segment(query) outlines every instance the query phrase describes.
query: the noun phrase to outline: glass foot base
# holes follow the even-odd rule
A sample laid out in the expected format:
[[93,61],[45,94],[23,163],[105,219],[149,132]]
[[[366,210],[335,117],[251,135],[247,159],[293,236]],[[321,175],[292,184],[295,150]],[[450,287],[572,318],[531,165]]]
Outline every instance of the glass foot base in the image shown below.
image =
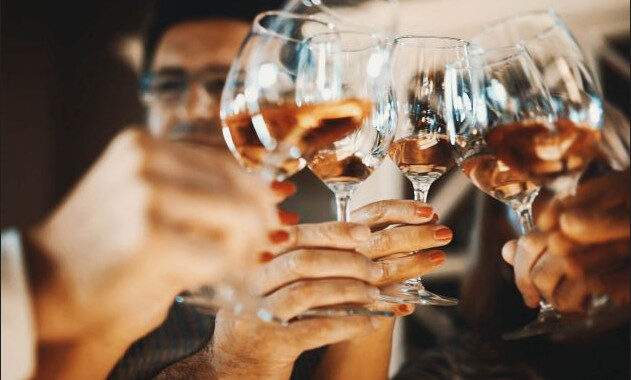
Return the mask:
[[503,339],[508,340],[515,340],[528,338],[542,335],[546,335],[558,332],[562,329],[568,327],[566,319],[560,314],[553,310],[541,310],[536,319],[525,326],[519,329],[502,335]]
[[[323,307],[308,310],[293,318],[299,320],[313,318],[347,317],[358,316],[383,317],[393,317],[394,313],[390,311],[374,310],[359,306],[345,305]],[[215,296],[207,293],[197,292],[198,293],[178,295],[176,298],[176,302],[189,305],[194,307],[201,312],[210,315],[216,315],[220,308],[229,307],[236,315],[246,312],[246,304],[235,302],[229,305],[226,304],[220,305]],[[277,317],[271,312],[264,308],[255,307],[251,311],[260,319],[266,322],[275,323],[285,325],[290,322]]]
[[335,307],[319,308],[308,310],[299,315],[294,319],[304,319],[318,317],[335,317],[358,316],[387,317],[393,317],[394,313],[390,311],[371,310],[363,307],[352,307],[344,306],[342,307]]
[[391,303],[403,303],[438,306],[455,306],[458,304],[458,300],[454,298],[439,295],[431,292],[425,289],[421,283],[410,283],[406,282],[406,283],[382,289],[380,299],[383,301]]

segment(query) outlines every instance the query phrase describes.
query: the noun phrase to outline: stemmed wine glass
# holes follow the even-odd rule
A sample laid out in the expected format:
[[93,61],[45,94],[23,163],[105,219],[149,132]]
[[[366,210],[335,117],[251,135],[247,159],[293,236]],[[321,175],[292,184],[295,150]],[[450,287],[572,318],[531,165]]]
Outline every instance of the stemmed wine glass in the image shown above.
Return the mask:
[[320,17],[333,23],[341,29],[366,32],[371,33],[385,37],[389,37],[396,33],[398,26],[398,0],[288,0],[283,10],[298,14],[306,14]]
[[312,17],[295,15],[276,11],[260,13],[254,20],[252,30],[244,42],[229,71],[221,100],[220,114],[223,125],[223,134],[229,149],[241,164],[250,171],[260,173],[265,179],[282,181],[306,166],[302,151],[310,147],[302,139],[308,131],[296,122],[304,112],[295,104],[296,59],[304,39],[310,35],[333,30],[333,25]]
[[[540,190],[539,183],[524,170],[521,161],[532,161],[533,139],[535,135],[551,128],[554,121],[554,112],[550,96],[536,67],[523,47],[517,46],[479,52],[465,63],[459,62],[448,65],[448,80],[445,86],[445,93],[452,107],[460,103],[471,103],[470,115],[464,118],[467,123],[456,123],[458,116],[452,112],[448,112],[447,124],[450,136],[450,143],[454,146],[458,163],[464,173],[476,187],[511,207],[519,217],[521,227],[525,234],[534,228],[531,211],[532,203]],[[506,150],[522,155],[515,159],[507,159]],[[461,90],[468,87],[473,96]],[[471,127],[471,120],[475,121],[478,127]]]
[[[531,205],[541,185],[557,189],[560,184],[573,184],[596,152],[595,142],[598,137],[598,131],[559,117],[543,80],[526,50],[521,45],[486,51],[479,55],[479,60],[470,60],[470,68],[449,67],[450,84],[445,92],[451,91],[458,78],[469,75],[469,83],[479,81],[470,88],[479,87],[486,105],[486,122],[482,128],[458,128],[452,119],[448,121],[452,143],[457,147],[460,165],[465,175],[480,189],[511,206],[519,214],[524,233],[534,230],[531,214]],[[542,302],[539,316],[535,321],[516,332],[505,334],[506,339],[521,338],[559,330],[568,319],[555,312],[549,304]],[[456,96],[448,94],[455,102],[462,101]],[[477,118],[478,123],[482,123],[482,118]]]
[[[494,23],[486,28],[474,39],[483,46],[499,46],[522,45],[528,51],[541,75],[544,83],[549,90],[557,119],[553,133],[544,139],[562,141],[561,145],[547,144],[555,148],[547,150],[548,155],[539,159],[548,166],[547,172],[542,177],[540,173],[533,173],[540,183],[560,198],[573,193],[580,177],[590,162],[597,154],[600,133],[604,120],[604,106],[597,78],[590,70],[587,61],[575,39],[567,26],[553,10],[522,13]],[[556,331],[560,320],[568,322],[569,318],[559,315],[548,302],[542,301],[540,314],[534,322],[515,334],[507,334],[506,338],[521,338]],[[590,315],[593,315],[608,303],[606,295],[592,297]],[[590,327],[592,318],[589,316],[578,323]],[[567,330],[577,326],[566,323],[561,326]],[[602,149],[602,153],[610,155],[610,150]],[[576,317],[571,320],[576,323]]]
[[[495,22],[485,28],[473,39],[481,48],[496,47],[523,46],[531,57],[541,76],[551,96],[553,106],[558,119],[567,121],[595,131],[599,130],[604,122],[604,105],[597,77],[591,72],[586,58],[568,27],[553,10],[549,9],[522,13]],[[574,175],[560,176],[552,181],[545,181],[545,185],[560,197],[573,193],[581,174],[593,156],[589,154],[580,164],[578,170],[572,170]]]
[[[272,11],[263,13],[255,18],[253,28],[231,68],[221,102],[221,116],[224,136],[231,151],[245,167],[262,175],[265,179],[282,181],[305,166],[306,160],[323,148],[355,132],[355,116],[361,119],[366,107],[365,103],[349,101],[343,104],[309,104],[298,94],[299,76],[299,59],[305,50],[305,39],[334,30],[334,26],[315,17],[294,15],[282,12]],[[393,313],[352,306],[337,306],[309,310],[298,318],[362,315],[389,316]],[[259,308],[257,313],[269,321],[274,317]],[[349,113],[339,118],[340,111]]]
[[[394,40],[392,67],[394,85],[399,117],[396,138],[389,151],[389,156],[411,183],[414,190],[414,200],[426,203],[431,184],[455,165],[448,139],[444,117],[445,107],[445,98],[443,89],[446,64],[467,58],[470,43],[460,39],[447,37],[407,35],[399,37]],[[436,294],[425,290],[420,277],[407,280],[390,296],[400,301],[431,305],[452,306],[457,304],[458,300]]]
[[[295,119],[299,112],[295,102],[295,58],[304,38],[316,33],[334,30],[333,25],[312,17],[296,15],[284,12],[270,11],[257,15],[251,28],[229,70],[221,97],[220,114],[224,139],[230,151],[246,170],[260,174],[266,181],[282,181],[303,168],[306,164],[299,147],[302,134]],[[249,293],[244,280],[213,287],[203,287],[192,293],[178,297],[178,302],[185,302],[207,310],[215,310],[220,307],[229,307],[238,311],[251,308],[264,320],[281,322],[259,305],[259,298]]]
[[354,31],[337,31],[317,35],[306,40],[299,62],[296,94],[297,104],[312,110],[309,122],[319,122],[319,127],[312,139],[320,139],[324,136],[331,136],[328,143],[309,157],[309,169],[323,181],[335,195],[338,221],[348,221],[348,203],[353,192],[373,171],[383,161],[396,129],[396,114],[389,73],[389,55],[384,39],[369,33]]

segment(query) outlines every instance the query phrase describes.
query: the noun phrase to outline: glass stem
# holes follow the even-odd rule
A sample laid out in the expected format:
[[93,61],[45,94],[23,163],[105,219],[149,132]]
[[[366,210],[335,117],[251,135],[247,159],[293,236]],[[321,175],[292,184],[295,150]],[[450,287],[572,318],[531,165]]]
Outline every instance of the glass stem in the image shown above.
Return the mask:
[[414,200],[426,203],[427,201],[428,193],[433,180],[429,180],[410,179],[413,186],[414,192]]
[[552,320],[559,320],[560,316],[555,309],[553,305],[548,302],[542,299],[539,303],[540,308],[538,314],[537,319],[542,322],[548,322]]
[[335,195],[336,207],[337,217],[337,221],[343,222],[347,222],[349,219],[349,213],[348,204],[350,200],[350,196],[351,196],[350,192],[338,193],[336,191]]
[[[414,200],[422,202],[427,204],[427,201],[429,190],[434,179],[426,178],[423,179],[410,179],[414,190]],[[405,284],[415,289],[420,292],[425,289],[422,283],[422,276],[418,276],[415,278],[405,281]]]
[[530,204],[526,206],[516,211],[518,212],[520,224],[522,230],[522,234],[527,234],[533,231],[535,228],[534,222],[532,216],[532,209]]

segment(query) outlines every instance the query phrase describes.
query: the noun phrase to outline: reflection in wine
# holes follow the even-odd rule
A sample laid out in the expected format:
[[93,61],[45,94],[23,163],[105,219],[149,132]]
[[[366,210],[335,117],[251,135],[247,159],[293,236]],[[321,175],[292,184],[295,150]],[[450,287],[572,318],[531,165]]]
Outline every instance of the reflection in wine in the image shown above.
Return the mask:
[[[270,144],[283,144],[286,148],[295,150],[295,157],[285,158],[278,168],[281,176],[288,177],[304,167],[306,160],[310,159],[320,150],[350,135],[360,128],[371,112],[372,104],[365,100],[352,98],[339,101],[324,102],[299,106],[291,103],[262,107],[258,115],[252,115],[244,113],[230,116],[225,118],[223,131],[226,141],[245,167],[254,171],[260,170],[265,164]],[[257,117],[264,122],[265,133],[260,132],[254,121]]]

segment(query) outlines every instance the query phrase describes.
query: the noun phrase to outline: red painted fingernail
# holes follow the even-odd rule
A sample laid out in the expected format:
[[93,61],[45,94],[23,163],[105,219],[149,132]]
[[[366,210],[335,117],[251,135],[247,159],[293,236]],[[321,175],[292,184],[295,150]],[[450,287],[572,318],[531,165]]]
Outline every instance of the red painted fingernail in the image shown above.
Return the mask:
[[294,183],[290,182],[285,182],[273,181],[271,184],[271,189],[278,193],[282,195],[289,196],[296,193],[297,189],[296,185]]
[[261,263],[265,263],[270,261],[275,257],[274,254],[268,251],[264,251],[259,254],[259,260]]
[[277,231],[273,231],[268,234],[268,237],[271,242],[275,244],[281,243],[287,241],[289,238],[289,233],[285,231],[281,230],[275,230]]
[[410,312],[412,307],[413,306],[405,304],[401,304],[397,306],[397,313],[400,314],[406,314]]
[[431,217],[433,214],[434,213],[432,207],[422,206],[418,208],[417,208],[416,212],[420,217],[427,218]]
[[442,264],[445,260],[445,255],[443,252],[439,251],[432,251],[427,254],[427,258],[432,264],[437,265]]
[[299,215],[296,213],[291,212],[280,209],[278,209],[278,216],[281,223],[287,225],[295,225],[299,223]]
[[453,235],[453,233],[450,228],[444,227],[439,227],[439,228],[435,230],[434,235],[435,240],[448,240],[452,239]]

